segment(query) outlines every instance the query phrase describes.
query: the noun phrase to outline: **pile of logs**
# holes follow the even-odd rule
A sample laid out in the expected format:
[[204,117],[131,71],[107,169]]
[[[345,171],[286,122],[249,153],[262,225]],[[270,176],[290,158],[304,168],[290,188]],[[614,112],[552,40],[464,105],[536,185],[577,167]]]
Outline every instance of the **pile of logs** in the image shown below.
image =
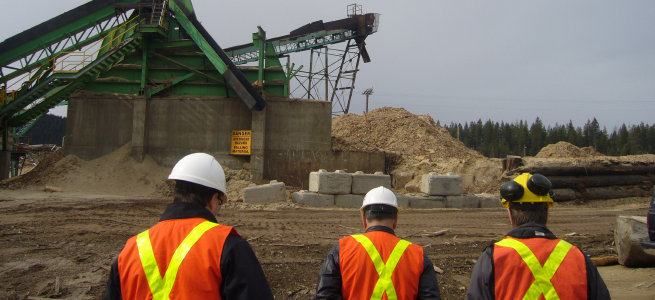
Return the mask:
[[527,172],[532,174],[539,173],[549,178],[553,185],[553,199],[558,202],[575,200],[579,201],[633,197],[650,197],[655,181],[655,165],[609,166],[567,167],[544,166],[540,167],[522,167],[510,171],[505,175],[513,175]]

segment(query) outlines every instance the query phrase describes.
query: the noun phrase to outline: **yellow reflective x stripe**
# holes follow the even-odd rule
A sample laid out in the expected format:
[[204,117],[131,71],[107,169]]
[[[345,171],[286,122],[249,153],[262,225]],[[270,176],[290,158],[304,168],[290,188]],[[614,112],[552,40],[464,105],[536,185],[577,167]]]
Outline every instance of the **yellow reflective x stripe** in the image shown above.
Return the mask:
[[564,240],[560,240],[547,259],[543,267],[534,254],[524,243],[514,239],[506,238],[496,243],[497,245],[512,248],[517,251],[532,273],[535,279],[522,299],[537,299],[543,294],[545,299],[549,300],[560,299],[554,287],[550,281],[566,256],[572,245]]
[[351,236],[356,239],[365,249],[373,262],[379,277],[378,281],[376,283],[371,299],[382,299],[385,290],[389,300],[396,300],[397,298],[396,292],[392,280],[392,276],[398,262],[406,249],[411,243],[402,239],[397,243],[385,264],[382,259],[378,251],[368,237],[360,234]]
[[149,229],[137,235],[136,241],[141,262],[152,294],[154,299],[169,299],[169,295],[173,287],[179,267],[185,257],[191,248],[206,231],[218,225],[218,224],[207,221],[205,221],[194,228],[187,236],[177,248],[173,255],[163,278],[161,276],[153,251],[149,236]]

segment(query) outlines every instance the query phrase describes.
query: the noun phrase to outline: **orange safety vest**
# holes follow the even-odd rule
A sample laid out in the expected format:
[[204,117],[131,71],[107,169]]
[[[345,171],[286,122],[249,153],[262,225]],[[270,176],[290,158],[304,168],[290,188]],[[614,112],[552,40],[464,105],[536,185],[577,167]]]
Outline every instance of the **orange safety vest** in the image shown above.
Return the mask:
[[225,226],[214,223],[202,218],[164,220],[149,229],[129,239],[118,257],[118,268],[123,299],[220,299],[220,288],[222,280],[220,265],[223,246],[228,235],[233,231],[232,227]]
[[494,265],[495,295],[496,299],[583,299],[587,299],[587,283],[585,259],[581,251],[576,247],[561,239],[532,238],[524,239],[518,239],[507,237],[495,244],[493,253]]
[[383,231],[372,231],[364,234],[350,236],[340,239],[339,261],[342,280],[342,298],[351,300],[356,299],[387,299],[391,300],[400,299],[417,299],[419,279],[423,271],[423,248]]

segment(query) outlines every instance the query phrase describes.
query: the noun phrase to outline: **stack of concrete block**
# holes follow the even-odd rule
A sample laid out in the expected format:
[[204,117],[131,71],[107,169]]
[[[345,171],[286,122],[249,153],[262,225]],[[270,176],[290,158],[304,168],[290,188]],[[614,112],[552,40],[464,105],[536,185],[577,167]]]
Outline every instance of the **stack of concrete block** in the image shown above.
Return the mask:
[[254,204],[266,204],[278,202],[286,202],[286,193],[285,184],[282,182],[277,182],[276,180],[272,180],[269,184],[259,185],[255,185],[245,188],[243,191],[244,202]]
[[370,190],[379,186],[390,188],[391,182],[391,177],[380,172],[372,174],[366,174],[360,171],[351,174],[341,170],[330,172],[322,169],[317,172],[311,172],[309,178],[309,191],[300,191],[292,195],[292,201],[310,206],[324,207],[333,206],[348,208],[360,208],[363,201],[364,195]]
[[[331,207],[360,208],[365,194],[372,189],[379,186],[390,188],[391,184],[391,177],[380,172],[369,174],[361,172],[350,173],[340,170],[328,172],[324,169],[317,172],[310,172],[309,191],[300,191],[292,195],[293,202],[315,207]],[[454,174],[441,175],[433,173],[422,176],[421,191],[428,196],[404,195],[397,195],[399,207],[422,208],[484,208],[501,207],[497,197],[489,194],[463,195],[462,182],[462,177]]]

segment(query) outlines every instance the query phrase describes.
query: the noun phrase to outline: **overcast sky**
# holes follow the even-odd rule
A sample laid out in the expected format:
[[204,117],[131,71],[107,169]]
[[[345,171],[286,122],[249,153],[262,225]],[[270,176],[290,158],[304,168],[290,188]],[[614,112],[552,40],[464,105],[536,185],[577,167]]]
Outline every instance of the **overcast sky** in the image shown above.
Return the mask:
[[[594,117],[609,130],[620,124],[655,123],[655,1],[611,0],[576,1],[461,1],[391,1],[358,1],[364,12],[381,13],[380,30],[365,40],[372,62],[360,65],[351,112],[361,113],[364,108],[363,89],[374,87],[374,94],[370,96],[370,109],[386,106],[402,107],[416,114],[428,114],[442,123],[474,121],[478,119],[511,122],[527,120],[530,124],[539,116],[546,125],[562,124],[572,120],[577,127]],[[316,20],[332,21],[346,17],[346,6],[354,2],[337,0],[243,1],[194,0],[193,4],[198,18],[222,48],[250,42],[258,24],[262,26],[269,38],[286,34],[291,30]],[[30,0],[26,1],[10,1],[9,7],[0,13],[0,41],[5,39],[79,5],[87,1],[55,0]]]

